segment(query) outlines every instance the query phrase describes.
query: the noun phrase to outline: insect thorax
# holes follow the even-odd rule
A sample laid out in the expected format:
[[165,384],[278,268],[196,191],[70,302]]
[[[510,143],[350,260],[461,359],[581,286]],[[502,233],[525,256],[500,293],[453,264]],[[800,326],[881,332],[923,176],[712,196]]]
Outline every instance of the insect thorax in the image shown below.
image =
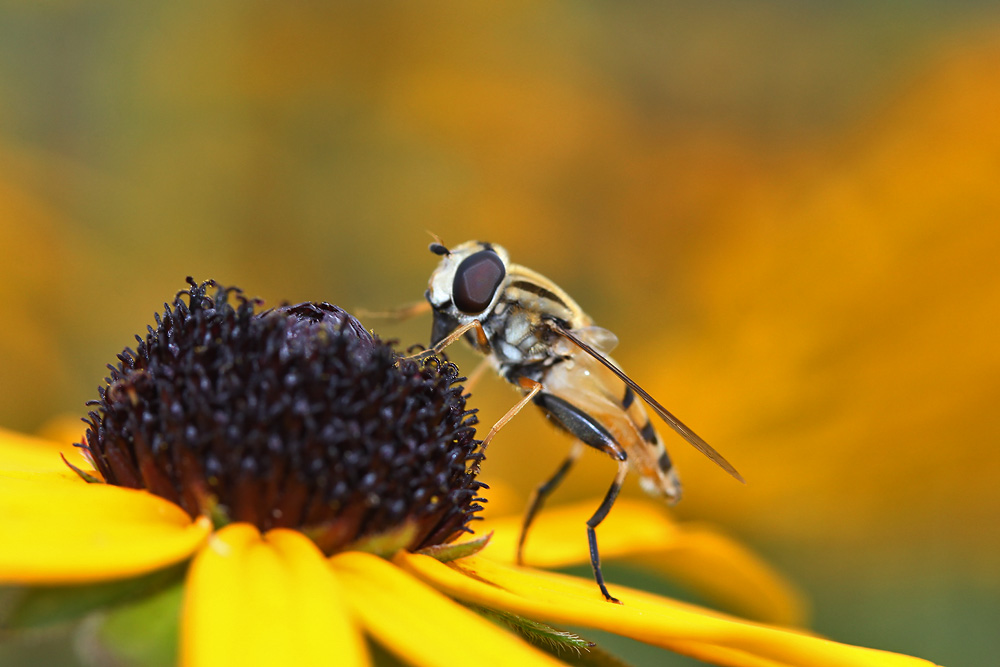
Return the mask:
[[566,358],[553,345],[555,335],[544,323],[546,317],[562,319],[571,313],[562,308],[539,310],[536,303],[524,305],[520,301],[508,298],[509,291],[483,322],[492,350],[494,363],[501,375],[513,383],[520,377],[527,377],[540,382],[547,369]]

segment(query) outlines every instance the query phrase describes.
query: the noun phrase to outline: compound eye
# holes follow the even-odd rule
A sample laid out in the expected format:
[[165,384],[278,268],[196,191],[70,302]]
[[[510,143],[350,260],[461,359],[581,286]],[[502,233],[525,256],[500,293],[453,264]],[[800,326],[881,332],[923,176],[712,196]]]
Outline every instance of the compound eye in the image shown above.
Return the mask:
[[481,313],[490,303],[497,289],[505,277],[505,267],[498,255],[491,250],[485,250],[474,253],[460,263],[456,271],[453,287],[453,302],[460,311],[469,314]]

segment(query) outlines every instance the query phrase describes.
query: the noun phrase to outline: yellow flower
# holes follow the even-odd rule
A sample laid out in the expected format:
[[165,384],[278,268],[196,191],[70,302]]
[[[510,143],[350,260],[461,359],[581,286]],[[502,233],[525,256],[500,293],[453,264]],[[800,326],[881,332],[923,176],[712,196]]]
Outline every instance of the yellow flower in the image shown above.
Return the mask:
[[[368,634],[410,665],[454,665],[475,652],[477,664],[559,664],[556,660],[456,602],[502,611],[547,623],[603,629],[722,665],[931,665],[916,658],[840,644],[797,631],[743,620],[636,590],[614,587],[624,605],[606,603],[593,581],[511,565],[519,518],[511,517],[493,521],[494,540],[482,553],[445,564],[425,555],[400,550],[390,561],[361,551],[346,551],[327,558],[301,532],[279,528],[263,534],[250,524],[234,523],[214,532],[206,517],[192,519],[177,506],[144,491],[84,482],[62,464],[58,454],[73,455],[73,448],[0,430],[0,531],[7,547],[0,551],[0,583],[23,585],[84,584],[133,576],[193,559],[186,577],[181,639],[183,664],[323,664],[365,665],[368,659],[362,633]],[[682,567],[704,561],[710,568],[701,575],[703,586],[760,615],[789,619],[797,614],[794,595],[763,565],[737,545],[703,527],[676,525],[646,503],[623,501],[608,518],[600,543],[607,557],[663,558]],[[584,561],[585,551],[566,549],[565,533],[584,525],[588,504],[543,513],[533,531],[527,558],[552,566]],[[458,630],[475,644],[454,641]]]
[[[354,320],[325,304],[254,315],[250,301],[233,310],[226,302],[231,291],[221,289],[214,302],[192,281],[190,313],[200,310],[207,319],[166,315],[136,354],[126,351],[90,417],[85,448],[0,431],[0,585],[56,589],[125,579],[184,567],[179,656],[184,665],[261,664],[370,664],[366,635],[408,664],[446,666],[474,659],[478,665],[562,665],[536,636],[550,624],[599,628],[722,665],[930,665],[916,658],[835,643],[804,632],[745,620],[616,585],[623,606],[606,602],[593,581],[513,565],[510,561],[519,524],[514,518],[493,521],[494,543],[469,555],[447,544],[463,533],[476,510],[475,484],[463,461],[476,459],[461,391],[449,389],[455,377],[445,372],[443,382],[415,363],[390,373],[388,389],[371,388],[371,376],[349,376],[350,383],[377,397],[374,417],[360,417],[362,430],[416,424],[399,436],[403,449],[376,452],[380,459],[356,453],[367,467],[348,476],[355,488],[344,488],[326,475],[347,463],[338,457],[312,476],[282,467],[292,459],[308,460],[308,444],[320,436],[292,419],[330,406],[290,380],[281,386],[281,402],[291,397],[277,423],[288,432],[281,443],[260,439],[270,447],[233,471],[212,462],[232,451],[248,454],[247,443],[223,439],[221,450],[196,430],[178,430],[177,415],[209,430],[251,440],[260,436],[262,415],[276,416],[273,407],[227,398],[234,411],[223,414],[200,389],[210,384],[216,394],[227,384],[209,382],[205,354],[272,313],[268,322],[294,322],[264,346],[283,360],[300,352],[313,363]],[[646,504],[623,502],[601,530],[605,555],[654,559],[692,580],[695,586],[757,617],[792,623],[799,614],[795,596],[769,569],[741,547],[703,527],[676,525]],[[567,550],[567,529],[581,535],[587,507],[556,510],[540,517],[526,556],[538,565],[565,565],[585,558],[585,550]],[[411,470],[426,466],[443,475],[431,450],[442,442],[456,449],[441,450],[460,484],[428,496],[421,487],[402,505],[395,494]],[[335,354],[347,365],[368,362],[370,336],[360,345],[348,345]],[[420,419],[436,407],[432,423],[454,415],[456,428],[431,438]],[[218,354],[225,373],[249,359],[248,346],[237,346],[239,354]],[[319,425],[368,408],[341,400],[346,412],[322,413]],[[186,374],[185,395],[157,403],[172,391],[166,384]],[[159,354],[187,361],[168,372],[154,361]],[[485,618],[496,617],[529,632],[527,640]],[[398,373],[432,396],[425,400],[399,383]],[[252,358],[269,392],[274,378]],[[323,487],[319,479],[330,481],[323,503],[310,503]],[[199,344],[188,350],[183,338],[193,331]],[[160,442],[184,432],[171,450]],[[204,457],[202,468],[192,464],[192,451]],[[243,432],[231,426],[250,415]],[[316,377],[335,384],[327,369]],[[306,477],[310,499],[300,501]],[[406,469],[394,466],[409,451]]]

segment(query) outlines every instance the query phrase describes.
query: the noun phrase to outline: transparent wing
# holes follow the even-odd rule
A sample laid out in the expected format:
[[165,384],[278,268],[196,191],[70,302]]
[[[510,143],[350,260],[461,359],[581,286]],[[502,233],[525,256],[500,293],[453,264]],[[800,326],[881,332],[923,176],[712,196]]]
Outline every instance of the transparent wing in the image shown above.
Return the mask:
[[618,337],[611,331],[602,327],[596,326],[588,326],[574,329],[573,333],[579,338],[601,352],[610,353],[618,345],[619,341]]
[[610,370],[617,376],[637,394],[676,432],[694,447],[739,481],[745,483],[744,478],[722,455],[673,415],[636,383],[606,358],[596,349],[578,335],[576,331],[568,330],[555,321],[547,320],[547,323],[552,330],[570,341]]

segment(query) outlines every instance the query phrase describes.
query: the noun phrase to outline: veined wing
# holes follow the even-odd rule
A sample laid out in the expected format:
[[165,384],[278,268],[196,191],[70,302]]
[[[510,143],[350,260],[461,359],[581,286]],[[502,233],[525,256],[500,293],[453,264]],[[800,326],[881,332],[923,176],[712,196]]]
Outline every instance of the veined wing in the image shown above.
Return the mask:
[[618,337],[610,330],[594,325],[574,329],[573,333],[583,341],[587,343],[597,350],[604,353],[610,353],[618,345],[619,341]]
[[607,359],[596,349],[573,331],[567,329],[552,319],[547,319],[547,324],[556,333],[566,338],[610,370],[646,402],[669,426],[689,443],[739,481],[745,483],[744,478],[722,455],[667,410],[647,392]]

